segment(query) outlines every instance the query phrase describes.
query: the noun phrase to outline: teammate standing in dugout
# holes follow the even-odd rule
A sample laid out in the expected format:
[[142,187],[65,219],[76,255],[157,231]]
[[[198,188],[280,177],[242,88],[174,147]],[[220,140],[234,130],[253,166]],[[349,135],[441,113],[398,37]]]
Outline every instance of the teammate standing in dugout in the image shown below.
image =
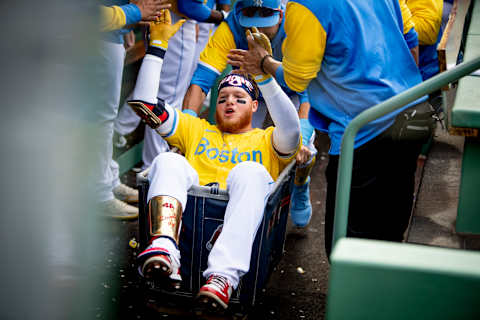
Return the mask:
[[[233,50],[229,56],[230,63],[250,72],[259,72],[262,68],[270,74],[284,77],[285,81],[291,89],[298,91],[307,89],[312,107],[308,118],[317,129],[328,132],[331,143],[329,162],[326,170],[327,190],[325,241],[327,256],[331,253],[337,178],[341,140],[347,126],[359,113],[420,83],[422,78],[404,37],[404,27],[399,0],[369,1],[339,0],[292,0],[288,2],[285,26],[286,36],[283,46],[284,55],[281,62],[269,56],[265,49],[254,42],[250,41],[251,50]],[[361,128],[355,138],[352,179],[347,236],[393,241],[402,241],[410,217],[413,200],[414,178],[417,160],[422,146],[429,138],[434,124],[433,110],[425,96],[396,111],[382,117]]]

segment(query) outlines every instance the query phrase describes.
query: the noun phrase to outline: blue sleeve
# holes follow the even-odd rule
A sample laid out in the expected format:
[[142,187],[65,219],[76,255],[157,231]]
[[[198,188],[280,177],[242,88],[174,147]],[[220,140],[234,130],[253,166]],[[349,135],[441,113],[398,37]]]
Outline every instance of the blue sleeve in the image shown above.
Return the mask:
[[418,36],[418,34],[414,28],[411,28],[410,31],[405,34],[404,35],[405,40],[407,43],[409,49],[413,48],[419,45]]
[[285,81],[284,76],[283,66],[281,64],[277,69],[275,73],[275,78],[278,83],[282,86],[284,87],[288,87]]
[[199,0],[191,0],[189,1],[185,0],[183,1],[177,1],[179,11],[183,14],[190,18],[200,22],[207,20],[210,16],[211,10],[208,6],[203,4],[203,1]]
[[122,5],[120,8],[124,11],[126,18],[126,25],[133,24],[135,24],[141,21],[141,12],[139,8],[134,4],[129,4],[125,5]]
[[200,64],[198,64],[191,81],[191,84],[195,84],[201,87],[202,91],[206,93],[207,95],[209,91],[214,84],[219,74],[218,74],[212,70]]

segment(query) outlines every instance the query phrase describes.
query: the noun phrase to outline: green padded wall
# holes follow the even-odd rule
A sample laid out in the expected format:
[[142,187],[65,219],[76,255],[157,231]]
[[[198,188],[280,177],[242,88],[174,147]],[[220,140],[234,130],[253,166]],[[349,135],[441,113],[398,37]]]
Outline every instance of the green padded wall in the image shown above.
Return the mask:
[[480,319],[480,253],[417,245],[349,238],[341,238],[332,252],[327,307],[327,320],[349,319],[388,320],[402,319],[443,320]]

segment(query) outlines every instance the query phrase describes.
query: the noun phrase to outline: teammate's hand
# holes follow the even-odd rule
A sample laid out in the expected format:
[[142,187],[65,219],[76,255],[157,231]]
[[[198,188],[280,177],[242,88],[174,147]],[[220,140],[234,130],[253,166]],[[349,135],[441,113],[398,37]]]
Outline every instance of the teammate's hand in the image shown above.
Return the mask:
[[247,40],[248,42],[249,50],[232,49],[227,56],[228,60],[227,62],[233,66],[239,67],[242,70],[252,74],[258,84],[269,79],[271,76],[263,72],[260,67],[262,59],[267,55],[271,55],[272,53],[270,42],[267,36],[259,32],[257,28],[252,28],[253,33],[249,30],[246,31]]
[[142,21],[155,21],[160,14],[162,9],[167,9],[171,7],[169,0],[131,0],[131,3],[135,4],[139,8],[141,13]]
[[[252,27],[253,34],[249,29],[246,32],[249,49],[249,51],[256,51],[263,56],[258,64],[260,68],[261,73],[252,73],[253,76],[256,82],[259,83],[265,82],[271,78],[270,74],[266,73],[262,66],[263,61],[267,55],[272,56],[272,49],[270,41],[268,37],[264,34],[259,31],[256,27]],[[257,46],[259,46],[264,49],[268,54],[263,54],[261,49]]]
[[149,45],[152,46],[162,48],[166,50],[168,47],[168,40],[176,33],[186,20],[182,19],[178,21],[173,26],[171,23],[171,17],[170,12],[167,8],[161,11],[157,21],[150,23],[150,38]]
[[[247,29],[246,33],[247,37],[247,42],[249,39],[253,39],[255,43],[259,45],[265,49],[268,53],[268,54],[272,55],[272,49],[271,44],[269,38],[265,34],[260,32],[256,27],[252,27],[253,34],[250,30]],[[253,48],[253,44],[250,40],[248,43],[249,47],[249,50]]]
[[297,164],[304,164],[311,158],[312,152],[304,145],[302,145],[300,150],[298,152],[296,158]]

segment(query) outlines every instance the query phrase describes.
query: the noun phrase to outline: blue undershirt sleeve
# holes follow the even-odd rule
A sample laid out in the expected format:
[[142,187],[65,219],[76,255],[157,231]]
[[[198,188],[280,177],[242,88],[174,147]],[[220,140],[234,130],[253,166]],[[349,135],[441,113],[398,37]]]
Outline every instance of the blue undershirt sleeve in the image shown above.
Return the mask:
[[218,74],[210,69],[200,64],[198,64],[191,81],[191,84],[195,84],[201,87],[202,91],[207,95],[209,91],[214,84],[219,74]]
[[134,4],[126,4],[128,5],[123,5],[119,7],[124,11],[126,18],[126,25],[133,24],[135,24],[141,21],[141,12],[139,8]]

